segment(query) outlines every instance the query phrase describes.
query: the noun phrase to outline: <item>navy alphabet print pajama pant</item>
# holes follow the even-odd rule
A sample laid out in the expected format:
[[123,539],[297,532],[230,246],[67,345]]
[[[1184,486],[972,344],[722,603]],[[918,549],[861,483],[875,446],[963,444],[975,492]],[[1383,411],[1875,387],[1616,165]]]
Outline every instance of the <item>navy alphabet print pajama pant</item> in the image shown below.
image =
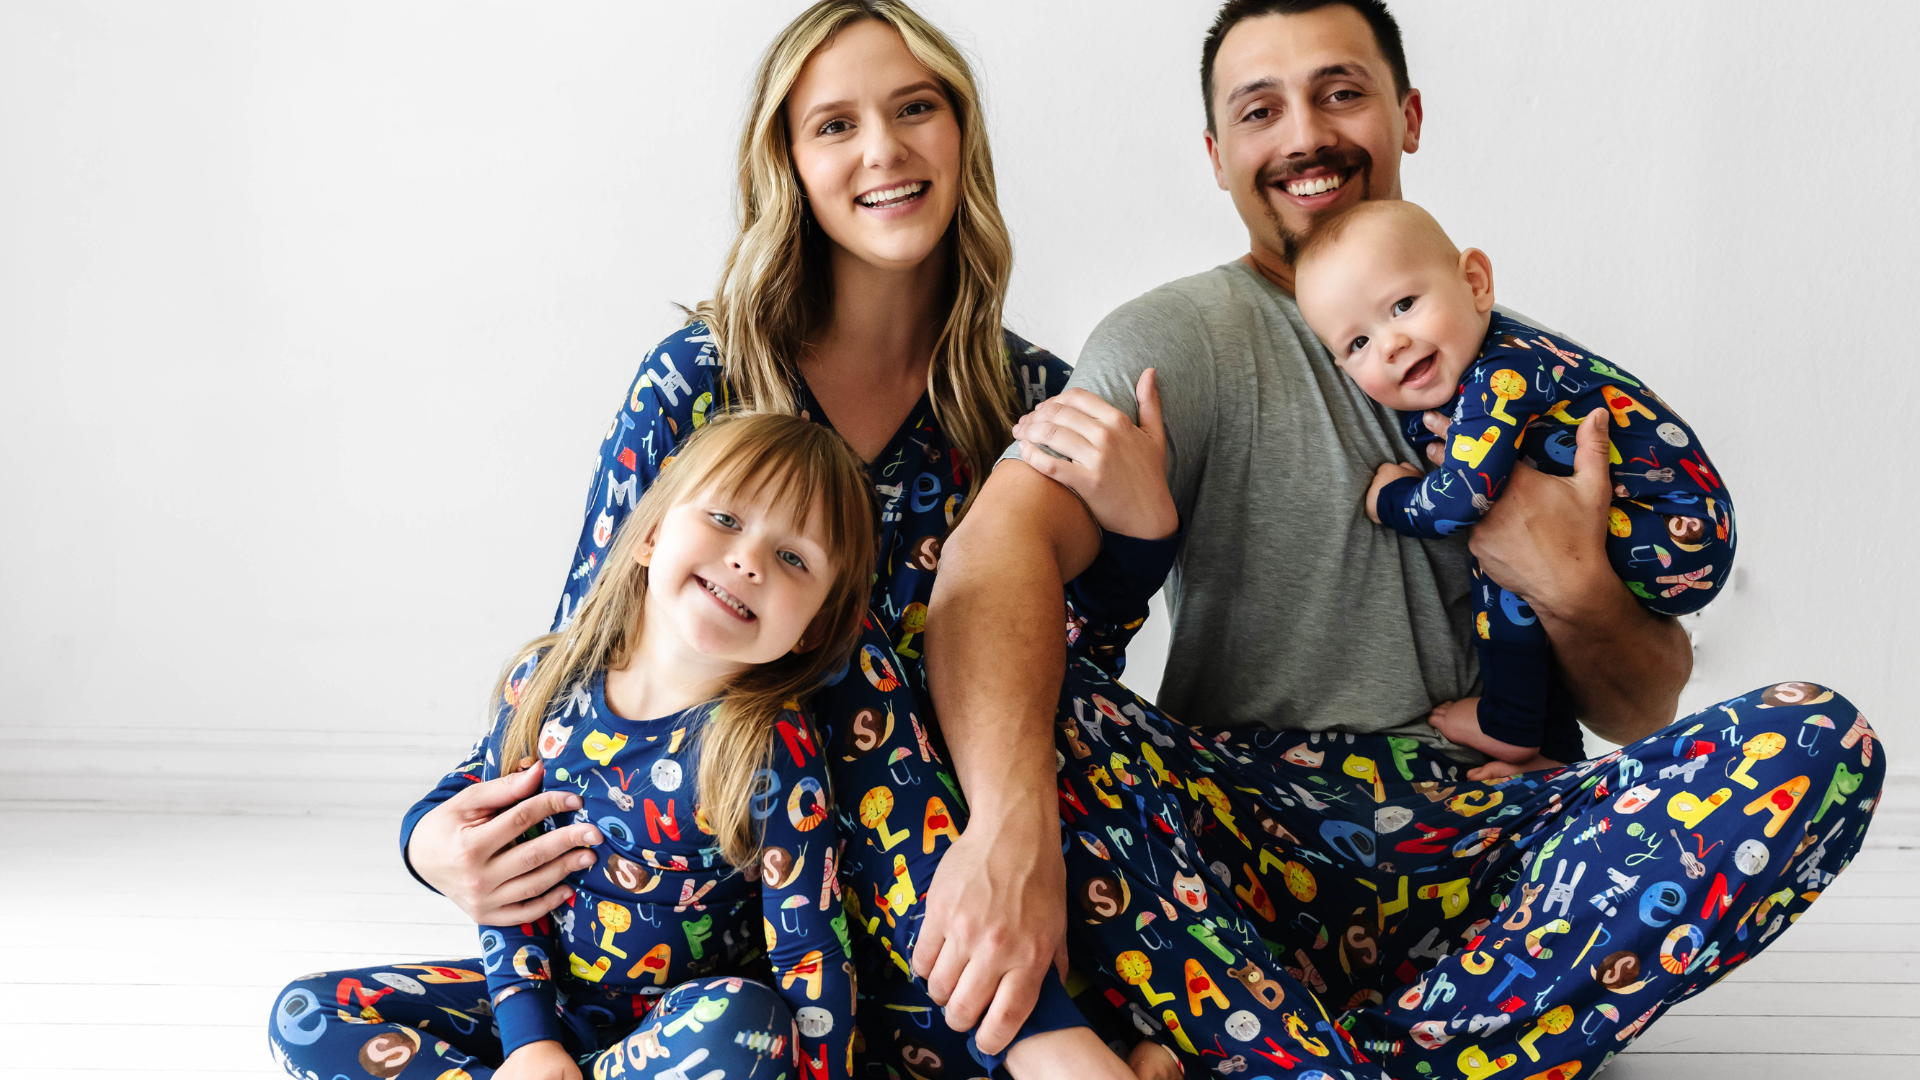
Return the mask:
[[1085,661],[1074,662],[1063,690],[1059,723],[1060,791],[1070,887],[1070,939],[1076,967],[1144,1033],[1176,1050],[1192,1075],[1318,1079],[1369,1077],[1558,1080],[1601,1067],[1662,1013],[1760,952],[1800,915],[1860,848],[1886,769],[1872,729],[1845,698],[1811,683],[1782,683],[1695,713],[1637,744],[1570,768],[1485,783],[1464,780],[1464,767],[1409,739],[1251,730],[1208,732],[1170,721]]

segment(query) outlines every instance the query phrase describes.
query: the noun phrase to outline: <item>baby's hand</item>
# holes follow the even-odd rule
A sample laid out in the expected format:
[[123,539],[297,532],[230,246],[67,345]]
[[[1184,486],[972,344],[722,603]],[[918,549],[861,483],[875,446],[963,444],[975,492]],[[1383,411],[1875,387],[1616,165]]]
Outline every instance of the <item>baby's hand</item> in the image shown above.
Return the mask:
[[1369,519],[1376,524],[1381,523],[1376,506],[1377,496],[1386,485],[1403,477],[1421,478],[1426,474],[1414,466],[1395,462],[1387,462],[1378,467],[1374,478],[1364,497],[1364,509]]
[[550,1039],[523,1045],[513,1052],[493,1074],[496,1080],[582,1080],[582,1074],[577,1065],[559,1042]]

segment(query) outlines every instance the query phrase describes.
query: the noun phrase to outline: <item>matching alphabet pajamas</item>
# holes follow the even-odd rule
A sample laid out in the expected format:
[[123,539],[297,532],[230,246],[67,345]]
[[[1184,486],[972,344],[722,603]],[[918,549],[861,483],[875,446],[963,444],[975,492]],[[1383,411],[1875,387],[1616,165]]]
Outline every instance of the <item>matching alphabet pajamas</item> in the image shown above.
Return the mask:
[[[740,871],[718,858],[697,795],[701,743],[710,705],[643,722],[621,718],[606,706],[602,672],[557,702],[540,730],[537,750],[547,789],[578,789],[583,806],[544,828],[591,820],[607,839],[595,866],[567,877],[574,894],[558,910],[527,925],[480,927],[481,959],[436,965],[436,973],[458,972],[458,997],[435,1018],[475,1034],[490,1012],[498,1042],[431,1041],[399,1015],[384,1015],[380,1001],[396,993],[425,998],[424,987],[371,976],[386,985],[351,1016],[348,983],[364,976],[309,975],[287,993],[275,1013],[280,1039],[303,1048],[302,1061],[321,1061],[336,1074],[376,1058],[383,1075],[400,1075],[418,1057],[426,1067],[414,1072],[448,1079],[444,1067],[474,1071],[538,1040],[557,1040],[595,1077],[668,1071],[747,1076],[764,1069],[816,1080],[849,1076],[855,991],[837,866],[841,842],[819,735],[801,715],[789,712],[776,723],[780,744],[759,776],[752,814],[764,844],[758,864]],[[502,701],[495,727],[466,767],[486,779],[501,775],[500,751],[512,705]],[[529,656],[509,678],[507,701],[537,663]],[[313,1003],[330,999],[338,1007],[332,1016]],[[478,969],[486,986],[464,978]]]
[[[1386,486],[1376,499],[1381,523],[1415,538],[1448,536],[1479,521],[1504,491],[1515,464],[1524,461],[1551,475],[1572,475],[1576,426],[1586,414],[1600,407],[1610,412],[1610,463],[1614,492],[1606,548],[1612,567],[1647,610],[1666,615],[1687,615],[1705,606],[1729,574],[1737,540],[1730,496],[1696,435],[1653,391],[1629,374],[1555,336],[1495,311],[1479,356],[1466,371],[1452,407],[1446,462],[1422,479],[1404,478]],[[1518,746],[1541,746],[1543,755],[1562,762],[1584,758],[1571,700],[1555,676],[1548,637],[1526,601],[1484,576],[1475,564],[1473,593],[1483,694],[1477,711],[1483,733]],[[1434,441],[1417,413],[1405,416],[1406,433],[1418,446]]]

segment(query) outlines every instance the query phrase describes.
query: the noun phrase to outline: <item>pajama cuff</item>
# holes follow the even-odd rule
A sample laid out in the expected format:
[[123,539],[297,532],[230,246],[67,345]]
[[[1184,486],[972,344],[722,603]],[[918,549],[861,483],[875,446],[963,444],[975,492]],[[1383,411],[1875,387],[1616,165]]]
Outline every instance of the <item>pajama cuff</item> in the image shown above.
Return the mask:
[[[1111,532],[1103,532],[1101,549],[1095,559],[1074,581],[1076,593],[1087,599],[1137,596],[1142,602],[1160,587],[1170,572],[1185,536],[1183,527],[1166,538],[1155,540],[1142,539]],[[1143,583],[1151,583],[1151,588],[1142,593]]]
[[400,848],[403,861],[409,873],[424,886],[437,893],[439,892],[414,869],[408,853],[408,847],[412,833],[421,819],[439,803],[423,800],[409,809],[403,817],[400,834]]
[[510,1055],[520,1047],[543,1040],[553,1040],[570,1047],[567,1030],[557,1014],[557,997],[551,981],[543,981],[493,1002],[493,1014],[498,1027],[503,1055]]
[[1013,1045],[1023,1039],[1048,1032],[1089,1026],[1059,980],[1056,972],[1049,968],[1038,1001],[1012,1041],[997,1054],[989,1055],[979,1049],[974,1031],[967,1034],[966,1046],[971,1056],[991,1077],[1002,1078],[1010,1076],[1004,1068],[1005,1057]]
[[1424,478],[1403,477],[1387,484],[1376,494],[1374,512],[1381,524],[1405,535],[1418,538],[1427,535],[1412,527],[1409,517],[1401,511],[1412,503],[1414,493],[1424,481]]

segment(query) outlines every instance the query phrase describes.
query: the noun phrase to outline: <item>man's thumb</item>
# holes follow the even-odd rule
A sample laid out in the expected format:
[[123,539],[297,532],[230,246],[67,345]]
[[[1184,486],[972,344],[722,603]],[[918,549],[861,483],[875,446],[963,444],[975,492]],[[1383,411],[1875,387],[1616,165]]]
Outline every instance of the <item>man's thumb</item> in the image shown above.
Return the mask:
[[1155,369],[1147,368],[1141,375],[1136,386],[1136,396],[1139,408],[1139,428],[1158,442],[1164,442],[1164,430],[1161,405],[1157,389],[1157,375]]
[[1610,491],[1611,487],[1610,466],[1610,445],[1608,415],[1605,409],[1596,408],[1581,421],[1576,433],[1576,449],[1574,469],[1576,479],[1586,482],[1598,481]]

